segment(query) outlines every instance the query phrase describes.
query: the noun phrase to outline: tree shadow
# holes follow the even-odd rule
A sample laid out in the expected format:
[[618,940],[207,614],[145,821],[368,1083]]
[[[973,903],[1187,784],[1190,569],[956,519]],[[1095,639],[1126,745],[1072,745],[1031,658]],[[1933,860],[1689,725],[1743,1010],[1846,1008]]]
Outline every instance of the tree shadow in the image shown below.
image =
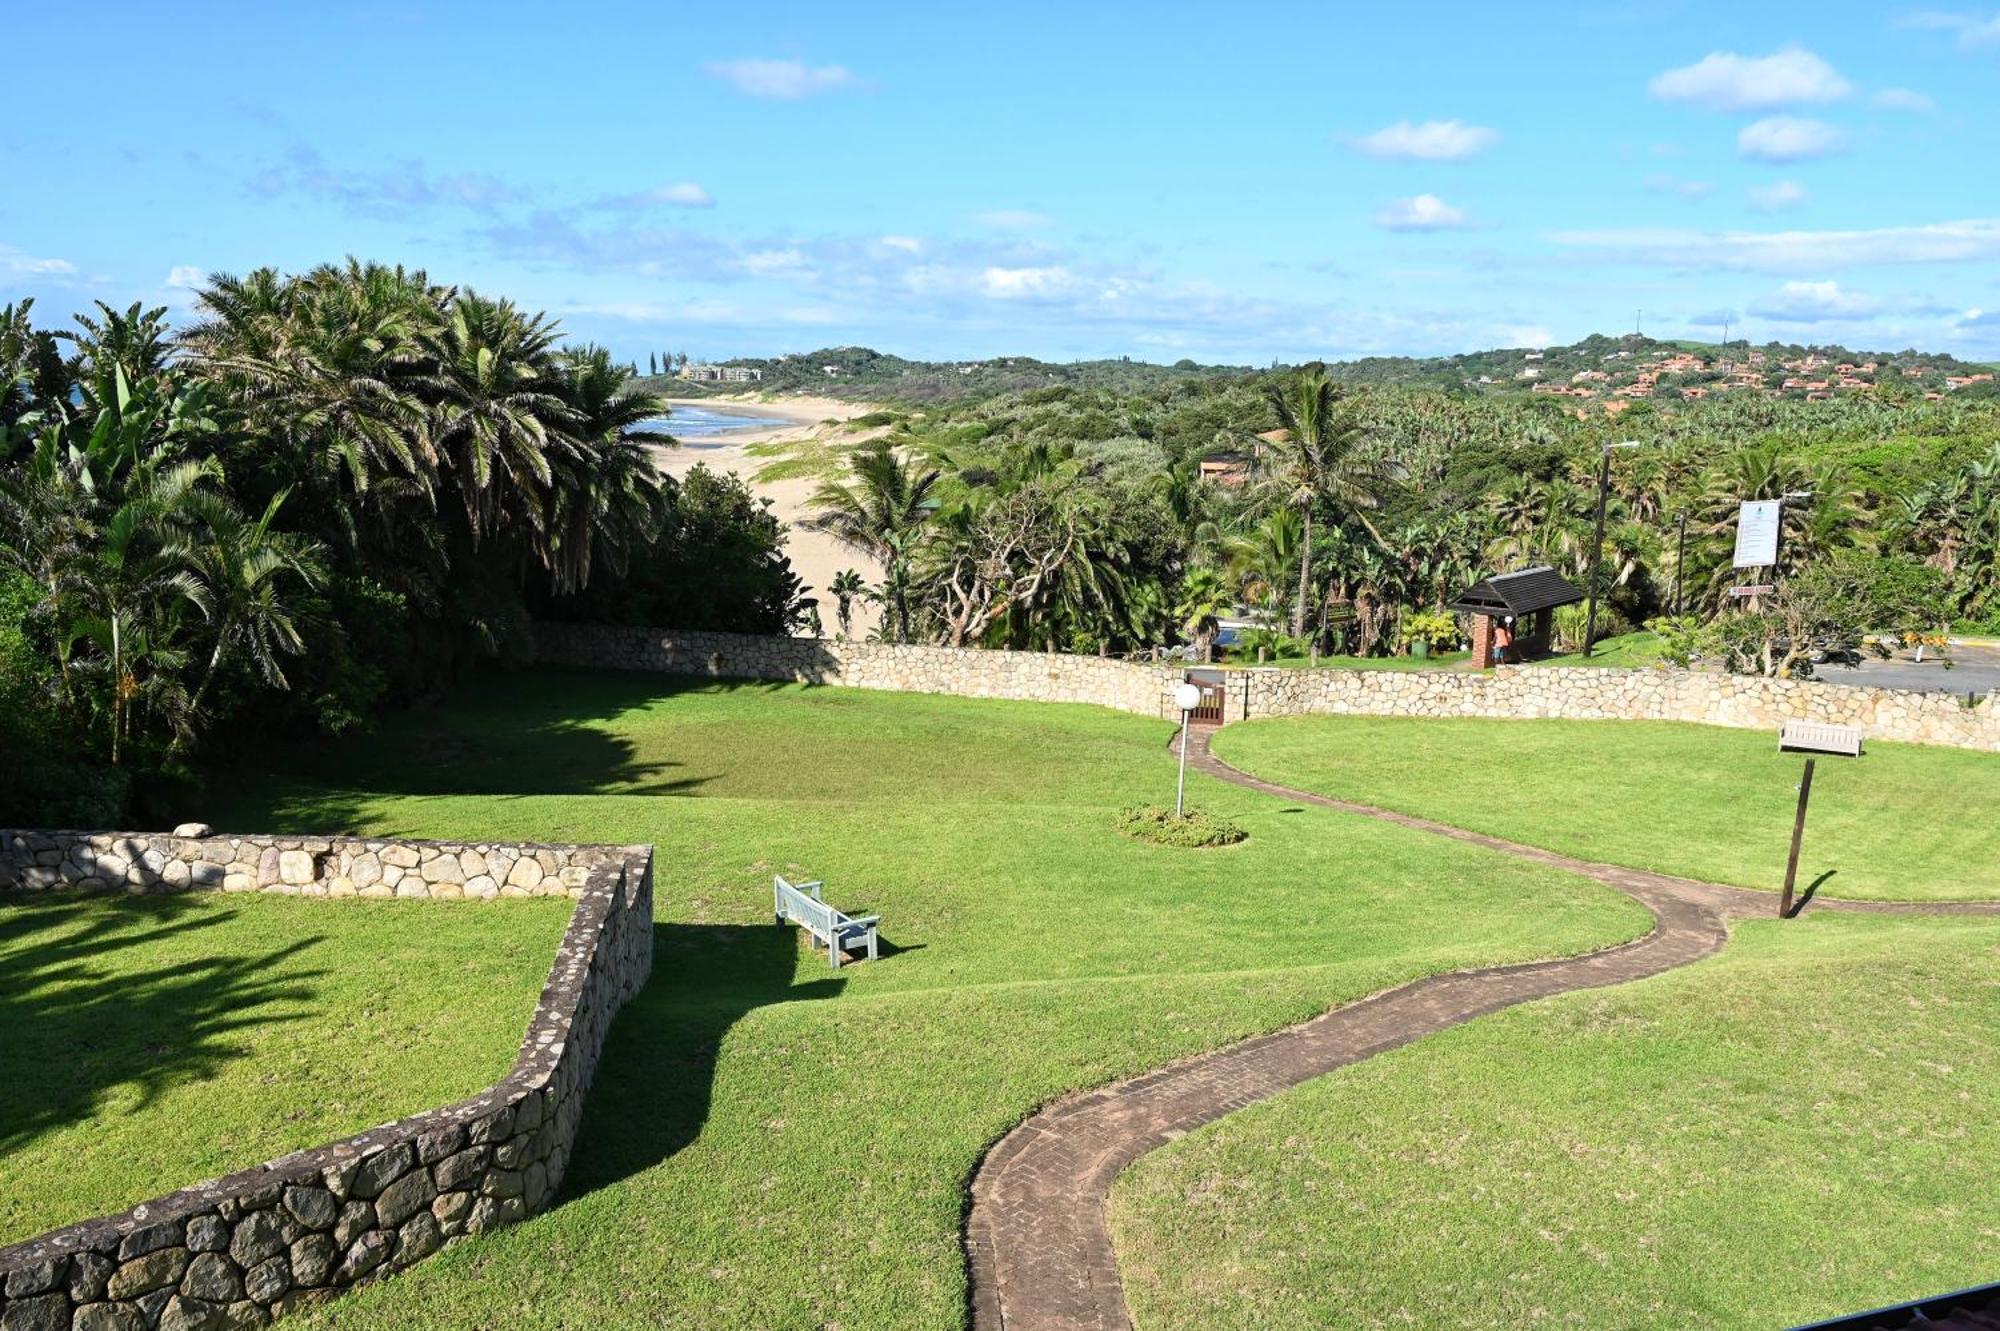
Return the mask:
[[1829,869],[1816,877],[1796,898],[1785,918],[1796,918],[1801,914],[1824,884],[1837,874],[1838,869]]
[[323,971],[297,969],[293,958],[324,940],[314,935],[268,951],[206,949],[199,957],[151,963],[146,950],[154,945],[225,924],[238,912],[203,907],[182,896],[38,900],[0,899],[0,1083],[5,1082],[7,1110],[0,1118],[0,1153],[16,1151],[57,1128],[99,1115],[113,1090],[137,1087],[141,1112],[172,1084],[210,1077],[247,1052],[229,1037],[248,1028],[303,1019]]
[[[655,927],[654,969],[648,986],[621,1011],[608,1034],[586,1104],[574,1160],[564,1186],[565,1198],[577,1198],[646,1170],[680,1151],[698,1136],[708,1116],[719,1049],[728,1029],[752,1010],[774,1004],[832,999],[842,992],[846,980],[829,972],[825,978],[795,982],[799,959],[799,930],[788,926],[665,924]],[[799,1076],[811,1077],[810,1053],[802,1050]]]
[[362,824],[368,803],[381,797],[623,795],[666,797],[696,795],[719,774],[688,771],[679,760],[645,757],[636,741],[605,723],[677,694],[771,692],[796,686],[789,681],[717,679],[548,666],[519,673],[489,673],[467,683],[443,706],[385,715],[371,733],[287,745],[240,759],[235,770],[208,772],[206,789],[169,808],[170,819],[212,820],[216,807],[230,808],[232,825],[264,831],[296,829],[321,834]]

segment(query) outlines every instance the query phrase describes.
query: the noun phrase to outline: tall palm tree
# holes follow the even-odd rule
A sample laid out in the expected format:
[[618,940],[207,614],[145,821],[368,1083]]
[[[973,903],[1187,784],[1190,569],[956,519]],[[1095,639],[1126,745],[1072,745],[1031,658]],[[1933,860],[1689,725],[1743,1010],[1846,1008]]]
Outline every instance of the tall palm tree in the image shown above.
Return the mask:
[[936,465],[911,466],[889,442],[878,440],[860,447],[849,457],[847,480],[825,480],[810,498],[814,513],[805,526],[828,534],[850,549],[876,559],[882,566],[895,615],[898,641],[910,641],[908,562],[918,534],[940,507],[936,491],[944,473]]
[[1343,392],[1318,368],[1312,368],[1269,390],[1269,401],[1285,432],[1278,454],[1287,500],[1301,515],[1296,602],[1293,621],[1294,636],[1304,635],[1309,595],[1313,509],[1321,499],[1330,499],[1356,517],[1379,542],[1380,536],[1366,512],[1378,507],[1390,479],[1386,468],[1360,451],[1364,435],[1355,414],[1343,408]]
[[[222,667],[233,654],[245,657],[271,688],[289,687],[278,659],[281,654],[298,655],[306,647],[296,625],[297,612],[286,596],[290,589],[318,584],[320,548],[316,542],[273,527],[287,496],[276,495],[257,518],[246,518],[224,495],[202,491],[188,505],[201,533],[187,544],[187,568],[201,588],[196,602],[209,622],[212,642],[203,675],[186,706],[196,718]],[[180,748],[186,736],[177,734],[172,748]]]
[[836,573],[829,586],[829,590],[836,598],[836,609],[839,634],[844,639],[851,636],[853,603],[855,598],[865,593],[866,587],[865,581],[857,570],[850,568]]

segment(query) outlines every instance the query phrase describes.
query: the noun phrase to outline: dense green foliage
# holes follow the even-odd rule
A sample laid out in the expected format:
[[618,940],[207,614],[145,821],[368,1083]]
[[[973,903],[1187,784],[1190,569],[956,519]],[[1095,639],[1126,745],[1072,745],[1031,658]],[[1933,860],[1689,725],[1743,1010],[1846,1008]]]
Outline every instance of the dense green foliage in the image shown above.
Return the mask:
[[28,304],[0,309],[0,691],[0,741],[27,756],[0,775],[0,823],[117,823],[131,791],[154,793],[265,734],[348,730],[383,706],[434,698],[470,660],[528,653],[530,613],[640,616],[696,627],[781,631],[796,622],[798,587],[782,554],[782,528],[739,484],[699,472],[682,486],[659,474],[646,446],[672,443],[646,427],[663,409],[598,347],[564,348],[551,320],[408,271],[351,262],[288,278],[269,269],[215,280],[200,296],[200,322],[176,335],[159,309],[98,310],[64,332],[34,328]]
[[[343,1328],[696,1326],[716,1331],[809,1327],[942,1328],[963,1326],[963,1184],[986,1146],[1036,1107],[1061,1095],[1296,1021],[1406,979],[1458,966],[1575,952],[1643,933],[1644,912],[1589,881],[1412,831],[1291,805],[1189,773],[1189,800],[1252,833],[1228,851],[1191,852],[1121,837],[1115,815],[1136,800],[1173,798],[1169,724],[1094,708],[757,683],[697,684],[635,674],[537,670],[503,679],[370,740],[274,759],[247,777],[242,801],[210,812],[223,825],[652,843],[658,856],[653,980],[619,1015],[597,1071],[561,1204],[545,1215],[447,1252],[312,1316]],[[882,914],[883,959],[834,971],[771,915],[771,874],[825,880],[827,898],[852,913]],[[837,1272],[798,1257],[839,1253]]]
[[10,1109],[0,1120],[0,1246],[479,1092],[509,1069],[569,918],[568,899],[511,900],[494,905],[195,894],[13,901],[0,915],[0,1072]]
[[[1703,651],[1737,669],[1792,675],[1810,672],[1814,648],[1870,630],[1933,634],[1948,623],[2000,629],[2000,405],[1971,396],[1874,395],[1805,402],[1749,395],[1634,406],[1617,416],[1573,411],[1556,399],[1401,386],[1341,388],[1342,366],[1258,375],[1184,377],[1139,392],[1052,386],[892,414],[884,438],[831,455],[825,512],[886,580],[872,594],[909,604],[910,636],[943,642],[1125,653],[1186,640],[1202,646],[1232,610],[1257,625],[1238,646],[1247,656],[1380,655],[1421,639],[1437,652],[1457,645],[1426,618],[1421,635],[1400,628],[1405,615],[1437,612],[1478,575],[1542,562],[1603,592],[1599,635],[1615,635],[1681,608],[1713,630]],[[1744,576],[1730,566],[1739,502],[1787,496],[1775,596],[1747,608],[1729,592]],[[1640,446],[1610,453],[1604,559],[1591,568],[1594,514],[1603,446],[1633,439]],[[878,515],[893,507],[898,480],[922,480],[923,506],[906,506],[890,527],[856,517],[873,494]],[[1581,644],[1582,608],[1557,619],[1558,648]]]

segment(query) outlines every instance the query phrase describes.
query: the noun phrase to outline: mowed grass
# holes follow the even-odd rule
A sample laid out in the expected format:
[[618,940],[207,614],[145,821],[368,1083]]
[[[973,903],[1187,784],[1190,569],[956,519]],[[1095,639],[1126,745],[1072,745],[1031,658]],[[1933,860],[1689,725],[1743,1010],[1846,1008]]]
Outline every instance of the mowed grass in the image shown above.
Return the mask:
[[[1224,728],[1214,739],[1214,753],[1236,766],[1281,784],[1401,811],[1583,858],[1773,891],[1782,886],[1804,757],[1778,753],[1772,732],[1655,722],[1313,717],[1261,720]],[[1818,881],[1827,897],[1923,901],[2000,899],[2000,837],[1989,811],[2000,805],[2000,755],[1937,747],[1870,742],[1861,759],[1819,756],[1799,872],[1800,888]]]
[[569,918],[567,899],[445,904],[199,894],[140,897],[11,897],[0,905],[0,1246],[478,1092],[509,1069]]
[[[1190,775],[1190,801],[1248,827],[1251,839],[1228,849],[1179,851],[1119,836],[1119,809],[1172,797],[1168,724],[1092,709],[786,686],[689,684],[657,676],[542,671],[484,684],[450,707],[255,780],[217,825],[650,843],[658,849],[655,976],[612,1029],[561,1205],[517,1228],[474,1241],[313,1315],[334,1327],[960,1328],[965,1308],[959,1229],[966,1181],[984,1147],[1046,1100],[1291,1022],[1425,972],[1592,949],[1645,931],[1643,911],[1594,883],[1403,829],[1288,804]],[[838,906],[883,915],[884,959],[834,972],[770,917],[770,875],[822,878]]]
[[1989,1282],[2000,1269],[2000,1133],[2000,921],[1822,916],[1744,924],[1720,956],[1633,986],[1569,995],[1482,1019],[1320,1079],[1215,1123],[1135,1163],[1114,1189],[1112,1215],[1125,1287],[1141,1331],[1283,1327],[1781,1327]]

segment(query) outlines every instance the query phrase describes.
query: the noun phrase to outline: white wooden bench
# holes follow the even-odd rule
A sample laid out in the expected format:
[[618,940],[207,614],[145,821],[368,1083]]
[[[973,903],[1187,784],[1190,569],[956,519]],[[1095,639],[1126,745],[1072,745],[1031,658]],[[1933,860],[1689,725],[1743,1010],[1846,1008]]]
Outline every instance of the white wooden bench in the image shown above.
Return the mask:
[[817,881],[793,885],[781,876],[774,876],[774,915],[778,924],[796,923],[804,927],[815,940],[827,948],[832,967],[837,970],[842,964],[844,951],[850,946],[864,947],[868,960],[878,959],[877,915],[851,918],[822,899],[822,883]]
[[1860,727],[1788,718],[1781,725],[1779,749],[1821,752],[1853,756],[1861,756],[1863,735]]

